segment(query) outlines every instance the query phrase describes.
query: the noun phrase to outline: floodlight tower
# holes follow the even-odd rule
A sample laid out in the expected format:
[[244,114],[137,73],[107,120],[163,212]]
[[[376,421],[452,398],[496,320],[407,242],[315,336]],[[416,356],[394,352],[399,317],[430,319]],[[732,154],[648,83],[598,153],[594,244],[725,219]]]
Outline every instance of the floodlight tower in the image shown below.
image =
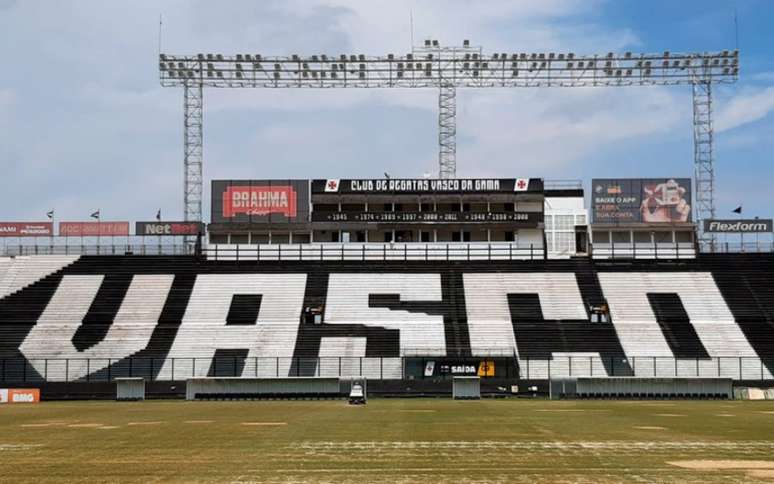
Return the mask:
[[[703,220],[714,216],[714,140],[712,124],[712,84],[736,82],[739,70],[739,50],[710,53],[674,53],[640,54],[628,52],[577,56],[573,53],[501,53],[483,54],[481,47],[471,47],[469,41],[464,41],[462,47],[445,47],[430,39],[403,56],[327,55],[265,57],[260,54],[237,54],[233,56],[218,54],[174,55],[159,54],[160,84],[165,87],[182,87],[184,91],[184,202],[186,221],[201,221],[202,185],[202,164],[203,88],[433,88],[439,91],[439,177],[446,178],[456,177],[456,88],[558,87],[602,87],[690,85],[693,91],[695,218],[701,230]],[[714,235],[704,234],[701,242],[714,244]]]
[[456,61],[477,60],[481,57],[482,51],[481,47],[471,47],[469,40],[465,40],[462,47],[453,47],[441,46],[438,40],[426,39],[423,46],[412,48],[413,57],[417,59],[431,60],[430,67],[438,70],[439,74],[438,84],[439,92],[438,112],[439,178],[454,178],[456,174],[456,85],[453,77],[443,77],[448,73],[454,71],[449,69]]

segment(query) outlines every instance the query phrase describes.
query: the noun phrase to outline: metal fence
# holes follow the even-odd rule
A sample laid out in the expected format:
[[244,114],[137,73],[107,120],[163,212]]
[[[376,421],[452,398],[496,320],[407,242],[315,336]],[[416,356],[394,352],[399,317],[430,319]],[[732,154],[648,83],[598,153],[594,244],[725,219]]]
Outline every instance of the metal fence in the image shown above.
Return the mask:
[[[539,244],[521,245],[513,243],[456,243],[400,243],[386,244],[370,243],[364,244],[346,243],[266,244],[259,245],[215,244],[205,245],[201,252],[211,260],[225,260],[280,261],[289,260],[330,261],[369,261],[390,260],[394,261],[427,260],[449,261],[454,260],[534,260],[544,258],[544,248]],[[173,244],[149,242],[155,237],[132,237],[128,243],[80,243],[78,238],[58,238],[52,243],[4,243],[0,248],[0,256],[61,255],[195,255],[195,244],[181,242]],[[597,259],[694,259],[697,255],[697,250],[692,243],[670,243],[644,244],[621,243],[617,244],[592,244],[592,256]],[[699,253],[774,253],[774,240],[742,243],[719,243],[699,246]]]
[[701,242],[701,246],[700,248],[702,253],[769,253],[774,252],[774,240],[754,240],[747,242],[717,242],[713,244],[705,242]]
[[193,244],[163,244],[141,243],[113,244],[61,244],[41,245],[33,244],[5,245],[0,248],[0,255],[7,256],[54,255],[114,255],[118,256],[129,255],[192,255],[196,252]]
[[543,246],[505,243],[425,243],[359,244],[311,243],[309,244],[284,244],[242,245],[210,244],[202,251],[208,260],[223,261],[238,261],[242,260],[257,261],[456,261],[497,260],[536,260],[544,258]]
[[637,243],[611,243],[609,244],[592,244],[592,255],[594,259],[696,259],[696,249],[692,243],[649,243],[645,244]]
[[450,377],[459,374],[451,371],[446,374],[427,371],[429,361],[439,368],[442,362],[449,366],[476,368],[486,360],[496,361],[494,374],[495,378],[539,380],[566,377],[590,377],[623,376],[652,377],[720,377],[738,380],[774,380],[774,358],[764,360],[754,357],[718,357],[702,359],[684,359],[642,356],[623,358],[588,356],[567,356],[544,359],[483,356],[461,358],[429,357],[320,357],[316,358],[276,357],[129,358],[39,359],[10,358],[0,359],[0,381],[29,383],[44,382],[107,382],[119,377],[142,377],[148,380],[167,381],[179,381],[194,377],[214,376],[263,378],[297,376],[343,377],[363,376],[370,379],[393,380],[418,380]]

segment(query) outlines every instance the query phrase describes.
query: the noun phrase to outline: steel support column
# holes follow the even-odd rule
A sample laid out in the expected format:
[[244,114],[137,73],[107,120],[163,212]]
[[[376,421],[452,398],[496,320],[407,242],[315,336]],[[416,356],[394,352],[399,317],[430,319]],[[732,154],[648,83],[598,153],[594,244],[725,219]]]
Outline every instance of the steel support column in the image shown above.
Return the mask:
[[203,164],[203,84],[197,80],[191,80],[184,83],[184,210],[184,220],[202,222]]
[[694,166],[695,198],[694,196],[695,219],[700,235],[699,240],[705,250],[714,251],[716,239],[714,234],[703,232],[703,220],[715,218],[714,191],[715,187],[714,158],[714,134],[712,118],[712,91],[710,82],[702,80],[692,83],[693,115]]
[[454,85],[450,83],[441,83],[439,94],[439,178],[449,179],[456,177],[456,89]]

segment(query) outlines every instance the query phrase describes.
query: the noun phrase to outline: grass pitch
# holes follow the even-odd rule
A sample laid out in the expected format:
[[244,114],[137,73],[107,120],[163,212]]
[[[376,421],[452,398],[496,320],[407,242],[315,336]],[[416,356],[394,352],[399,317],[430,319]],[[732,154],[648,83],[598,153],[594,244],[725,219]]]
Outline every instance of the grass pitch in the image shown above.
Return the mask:
[[0,405],[0,482],[390,482],[744,482],[774,479],[774,402],[690,401],[575,401],[513,400],[456,401],[437,399],[371,399],[366,407],[352,407],[341,401],[200,402],[152,401],[137,403],[95,402],[47,402],[37,405]]

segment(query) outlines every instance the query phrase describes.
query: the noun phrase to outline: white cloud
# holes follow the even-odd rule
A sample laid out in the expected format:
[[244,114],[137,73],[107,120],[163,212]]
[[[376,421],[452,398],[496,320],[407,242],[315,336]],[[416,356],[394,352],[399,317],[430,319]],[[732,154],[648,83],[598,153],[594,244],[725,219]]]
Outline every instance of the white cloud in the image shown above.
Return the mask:
[[761,119],[767,116],[770,112],[774,111],[774,86],[743,93],[733,97],[722,105],[718,111],[715,124],[715,128],[719,132],[730,130]]
[[475,100],[460,121],[462,134],[472,136],[472,141],[459,146],[458,170],[463,174],[539,176],[550,178],[562,178],[574,174],[588,172],[588,168],[577,164],[580,159],[597,157],[613,143],[668,136],[673,129],[689,122],[690,99],[666,88],[643,89],[634,97],[631,91],[613,88],[601,89],[540,90],[475,94]]
[[769,82],[774,81],[774,71],[768,71],[766,72],[761,72],[752,74],[748,78],[753,81],[758,81]]
[[[328,53],[403,54],[410,50],[409,11],[413,12],[415,44],[430,36],[451,45],[468,39],[488,52],[573,51],[580,54],[644,49],[642,40],[627,26],[601,25],[593,12],[604,7],[604,0],[471,1],[247,0],[224,2],[175,0],[160,3],[149,0],[122,3],[93,1],[74,2],[9,2],[0,19],[0,31],[13,42],[0,43],[0,53],[14,69],[3,71],[0,81],[0,113],[8,113],[0,138],[0,171],[15,173],[12,185],[0,178],[0,203],[10,217],[42,213],[56,202],[59,216],[80,216],[93,206],[130,218],[162,208],[171,217],[180,208],[182,167],[182,91],[159,87],[156,67],[158,14],[164,15],[163,51],[176,54],[211,52],[275,55]],[[211,177],[249,177],[380,176],[384,170],[401,177],[437,170],[437,92],[433,90],[210,90],[205,92],[205,194]],[[605,163],[603,153],[615,144],[631,145],[633,154],[643,144],[656,145],[690,132],[690,94],[681,88],[460,90],[458,94],[458,162],[460,175],[533,176],[557,177],[600,175],[581,163]],[[742,96],[728,103],[729,119],[748,119],[766,100],[759,97],[734,111]],[[686,167],[690,168],[690,141],[686,142]],[[720,102],[719,123],[726,107]],[[616,169],[609,160],[602,168]],[[47,80],[56,73],[57,84]]]
[[10,89],[0,89],[0,109],[5,110],[9,108],[13,104],[16,102],[17,96],[14,90]]

